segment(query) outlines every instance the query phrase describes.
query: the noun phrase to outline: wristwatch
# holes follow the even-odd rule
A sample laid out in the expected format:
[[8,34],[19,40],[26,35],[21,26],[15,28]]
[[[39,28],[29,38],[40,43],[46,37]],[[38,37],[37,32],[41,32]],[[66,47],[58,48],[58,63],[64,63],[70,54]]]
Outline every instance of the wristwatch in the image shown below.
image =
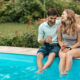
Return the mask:
[[46,39],[44,39],[44,43],[46,43]]
[[72,50],[72,48],[70,47],[67,49]]

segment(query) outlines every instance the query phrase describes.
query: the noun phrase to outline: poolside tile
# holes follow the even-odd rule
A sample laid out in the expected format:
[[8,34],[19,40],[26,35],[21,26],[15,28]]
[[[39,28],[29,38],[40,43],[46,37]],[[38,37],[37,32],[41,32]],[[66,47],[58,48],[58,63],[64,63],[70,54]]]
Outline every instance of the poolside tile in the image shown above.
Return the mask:
[[[0,46],[0,52],[7,53],[19,54],[30,55],[36,55],[36,53],[38,50],[38,48],[29,48],[21,47],[17,47],[5,46]],[[79,59],[80,59],[80,58],[76,58]]]
[[0,46],[0,52],[7,53],[19,54],[32,55],[36,55],[36,53],[38,49],[39,48],[28,48],[20,47],[16,47],[4,46]]

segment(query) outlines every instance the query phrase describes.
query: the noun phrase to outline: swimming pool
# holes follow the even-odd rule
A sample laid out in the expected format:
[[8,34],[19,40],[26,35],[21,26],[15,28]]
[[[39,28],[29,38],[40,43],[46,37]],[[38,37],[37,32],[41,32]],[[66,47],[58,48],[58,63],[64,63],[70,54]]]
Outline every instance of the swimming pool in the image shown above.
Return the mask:
[[[68,75],[64,75],[64,76],[59,75],[59,71],[58,67],[59,63],[59,58],[56,58],[51,66],[52,67],[50,67],[47,69],[43,71],[44,72],[40,74],[36,74],[35,71],[38,69],[36,63],[36,56],[22,55],[16,54],[4,53],[0,53],[0,80],[80,80],[80,60],[76,59],[73,60],[73,65],[72,69],[68,72]],[[47,58],[48,57],[44,58],[43,63],[45,63],[47,59]]]

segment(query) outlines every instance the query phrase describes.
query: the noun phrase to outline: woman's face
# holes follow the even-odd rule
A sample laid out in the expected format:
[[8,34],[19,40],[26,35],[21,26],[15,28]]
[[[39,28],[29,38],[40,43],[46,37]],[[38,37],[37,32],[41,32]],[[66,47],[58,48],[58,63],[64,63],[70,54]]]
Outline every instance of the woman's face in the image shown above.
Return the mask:
[[61,21],[66,21],[67,19],[67,15],[66,11],[63,11],[61,18]]

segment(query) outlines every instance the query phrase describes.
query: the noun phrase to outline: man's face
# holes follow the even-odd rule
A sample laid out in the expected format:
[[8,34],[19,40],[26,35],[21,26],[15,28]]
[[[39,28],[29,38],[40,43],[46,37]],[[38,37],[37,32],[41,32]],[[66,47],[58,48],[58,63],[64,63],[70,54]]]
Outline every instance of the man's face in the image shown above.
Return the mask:
[[55,23],[57,16],[56,15],[54,16],[48,16],[48,22],[51,24],[55,24]]

